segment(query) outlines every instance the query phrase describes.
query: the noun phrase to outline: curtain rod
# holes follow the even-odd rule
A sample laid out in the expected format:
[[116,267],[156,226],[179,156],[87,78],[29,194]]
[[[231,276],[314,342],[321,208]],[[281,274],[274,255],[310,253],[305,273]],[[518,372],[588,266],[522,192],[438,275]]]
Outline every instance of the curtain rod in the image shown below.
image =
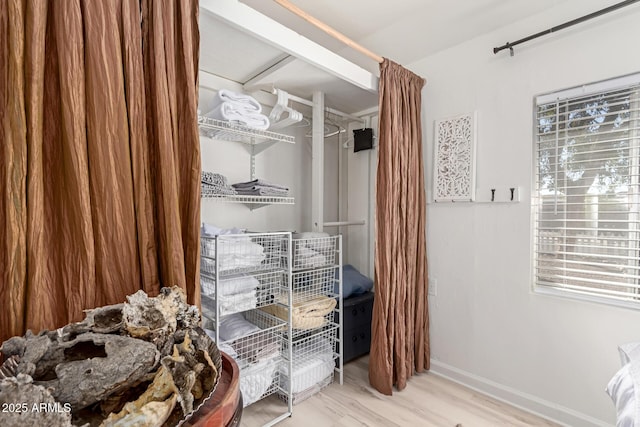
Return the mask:
[[344,35],[326,24],[307,13],[287,0],[273,0],[277,3],[291,12],[295,14],[348,46],[360,52],[379,63],[383,63],[383,58],[367,49]]
[[508,42],[502,46],[493,48],[493,53],[496,54],[500,51],[505,49],[509,49],[512,57],[514,54],[513,47],[517,45],[531,40],[566,28],[591,19],[630,5],[639,1],[639,0],[627,0],[592,13],[556,26],[521,39],[514,42]]

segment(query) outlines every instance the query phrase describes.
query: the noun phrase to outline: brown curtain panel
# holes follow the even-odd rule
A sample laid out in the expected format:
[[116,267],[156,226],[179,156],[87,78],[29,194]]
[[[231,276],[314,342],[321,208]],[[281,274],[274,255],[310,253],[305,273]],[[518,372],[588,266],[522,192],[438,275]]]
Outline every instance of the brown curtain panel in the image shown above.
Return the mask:
[[425,226],[426,218],[426,206],[422,148],[421,113],[421,90],[425,83],[423,79],[386,58],[380,67],[381,73],[379,87],[379,155],[376,186],[375,294],[372,329],[372,340],[369,365],[370,384],[383,394],[391,395],[393,384],[401,391],[412,374],[429,368],[429,333],[427,291],[427,264]]
[[84,309],[125,301],[125,296],[141,289],[154,296],[162,286],[178,285],[185,290],[190,303],[199,304],[199,256],[200,158],[197,123],[197,74],[199,45],[198,0],[2,0],[0,8],[0,340],[32,330],[51,329],[82,318]]

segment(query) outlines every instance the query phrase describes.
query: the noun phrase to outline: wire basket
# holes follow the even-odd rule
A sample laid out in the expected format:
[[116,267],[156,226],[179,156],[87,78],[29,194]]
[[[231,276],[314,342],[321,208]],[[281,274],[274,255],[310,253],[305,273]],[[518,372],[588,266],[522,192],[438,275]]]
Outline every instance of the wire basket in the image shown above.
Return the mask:
[[[334,298],[319,295],[304,301],[300,301],[294,305],[291,317],[291,325],[294,339],[299,336],[313,334],[335,326],[334,319],[334,314],[337,303]],[[268,313],[278,317],[284,321],[288,321],[289,317],[289,308],[280,304],[275,304],[260,308]]]
[[339,282],[338,275],[338,267],[332,266],[314,270],[293,272],[292,277],[293,303],[295,304],[309,299],[315,296],[322,295],[332,297],[339,296],[336,289]]
[[280,358],[279,359],[267,360],[248,365],[240,366],[240,388],[243,398],[243,406],[246,407],[253,403],[279,391],[279,385],[281,381],[278,367],[281,362]]
[[332,312],[322,317],[323,320],[321,324],[312,329],[306,328],[307,329],[299,328],[292,328],[292,340],[296,341],[314,335],[320,334],[329,331],[336,330],[339,326],[334,320],[335,314]]
[[[337,329],[334,328],[320,333],[297,340],[292,345],[293,365],[293,374],[291,378],[291,392],[294,394],[303,392],[320,384],[329,376],[332,376],[335,368],[335,359],[339,356],[334,351],[337,338],[336,333]],[[284,359],[279,368],[280,372],[280,388],[285,393],[289,393],[289,364],[287,360],[288,350],[287,342],[285,339],[283,353]]]
[[[292,404],[296,405],[306,400],[314,395],[318,393],[331,384],[334,380],[334,374],[332,373],[323,380],[300,392],[294,393],[292,395]],[[277,394],[280,399],[286,402],[288,398],[287,393],[283,390],[279,388]],[[287,378],[285,377],[280,377],[280,381],[285,382],[286,384]]]
[[337,252],[337,242],[340,236],[332,236],[328,237],[324,237],[297,239],[292,239],[292,269],[297,270],[314,269],[337,264],[336,260]]
[[283,349],[283,329],[287,325],[284,321],[259,310],[251,310],[242,314],[245,320],[258,327],[258,330],[225,341],[221,340],[219,348],[231,356],[236,362],[240,369],[240,384],[245,406],[276,392],[280,383],[278,369],[283,359],[282,353]]
[[253,234],[244,234],[222,235],[211,237],[201,236],[201,272],[216,278],[216,268],[218,276],[228,276],[248,272],[271,270],[284,268],[286,255],[283,249],[288,241],[288,233],[263,234],[259,233]]
[[[218,315],[223,316],[234,313],[270,305],[285,299],[282,295],[286,295],[287,289],[284,285],[285,281],[285,274],[280,270],[232,276],[226,276],[218,281],[218,291],[220,295],[217,301]],[[207,307],[208,311],[215,313],[216,301],[216,283],[215,278],[203,273],[200,279],[202,304]]]

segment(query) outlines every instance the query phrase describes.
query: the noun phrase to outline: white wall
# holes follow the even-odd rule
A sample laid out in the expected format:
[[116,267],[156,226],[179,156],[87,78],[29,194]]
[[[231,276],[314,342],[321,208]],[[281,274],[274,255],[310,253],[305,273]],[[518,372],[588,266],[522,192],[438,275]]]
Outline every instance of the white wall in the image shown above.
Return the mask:
[[[345,150],[345,170],[343,174],[345,178],[346,213],[345,219],[351,221],[365,221],[365,225],[354,225],[342,228],[345,243],[345,264],[350,263],[362,273],[372,278],[374,277],[374,265],[373,254],[374,250],[375,192],[376,169],[378,152],[377,147],[377,115],[366,119],[365,123],[354,122],[349,125],[348,134],[350,139],[349,148]],[[374,149],[353,152],[353,130],[364,127],[371,127],[374,131]]]
[[604,7],[601,1],[569,0],[548,11],[408,65],[411,69],[428,79],[423,94],[424,136],[426,148],[427,188],[432,189],[433,120],[477,110],[478,123],[477,188],[522,186],[521,203],[497,205],[477,204],[428,204],[428,236],[429,276],[438,279],[437,297],[430,297],[432,369],[570,425],[590,425],[613,424],[615,420],[614,406],[604,390],[610,378],[620,367],[617,344],[640,340],[640,311],[536,294],[531,291],[531,235],[532,115],[533,97],[537,94],[639,71],[640,8],[635,6],[516,47],[514,58],[506,51],[494,56],[492,48]]
[[[274,183],[286,185],[290,188],[290,195],[295,197],[295,205],[273,205],[252,210],[244,204],[226,203],[204,198],[201,205],[201,220],[225,228],[234,226],[255,231],[292,231],[304,229],[310,217],[310,176],[308,172],[311,164],[310,157],[302,143],[294,144],[278,143],[256,156],[256,176]],[[230,141],[216,140],[201,136],[202,170],[220,173],[228,177],[230,184],[250,180],[250,155],[246,145]]]

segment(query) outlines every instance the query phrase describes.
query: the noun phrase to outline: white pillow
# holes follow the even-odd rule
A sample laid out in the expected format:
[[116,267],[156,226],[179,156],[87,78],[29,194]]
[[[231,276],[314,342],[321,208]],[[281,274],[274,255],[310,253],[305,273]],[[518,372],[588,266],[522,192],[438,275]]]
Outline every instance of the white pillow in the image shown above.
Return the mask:
[[624,365],[634,360],[640,360],[640,342],[631,342],[633,343],[628,343],[620,345],[618,347],[619,352],[621,360],[621,364]]
[[632,427],[640,424],[636,424],[636,395],[634,385],[630,371],[630,363],[627,363],[615,374],[608,384],[606,391],[613,401],[615,405],[617,414],[617,427]]
[[640,426],[640,342],[634,342],[632,343],[623,344],[618,347],[623,367],[613,376],[608,385],[606,390],[616,406],[618,427],[627,427]]

